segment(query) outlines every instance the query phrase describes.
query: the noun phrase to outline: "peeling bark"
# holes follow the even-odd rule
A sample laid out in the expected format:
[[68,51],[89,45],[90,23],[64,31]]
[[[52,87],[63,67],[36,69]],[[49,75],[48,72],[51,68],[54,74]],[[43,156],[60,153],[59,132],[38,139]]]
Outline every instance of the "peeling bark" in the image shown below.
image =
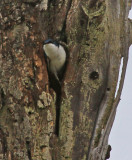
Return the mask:
[[[129,47],[132,42],[131,34],[132,30],[131,20],[128,20],[128,14],[131,6],[132,0],[92,0],[64,0],[66,1],[59,0],[53,1],[49,0],[15,0],[11,1],[9,0],[3,1],[0,1],[0,94],[0,159],[15,160],[66,160],[104,160],[108,158],[111,148],[108,144],[108,138],[115,116],[117,107],[120,100],[126,69],[128,57],[128,51]],[[56,94],[54,90],[50,88],[45,60],[42,47],[43,41],[49,37],[60,41],[67,46],[69,56],[68,63],[62,85],[60,97],[61,101],[59,130],[57,132],[59,133],[58,137],[55,132],[56,120],[56,108],[58,104],[56,101]],[[118,78],[120,63],[123,57],[123,63],[122,74],[118,91],[116,98],[115,94]]]

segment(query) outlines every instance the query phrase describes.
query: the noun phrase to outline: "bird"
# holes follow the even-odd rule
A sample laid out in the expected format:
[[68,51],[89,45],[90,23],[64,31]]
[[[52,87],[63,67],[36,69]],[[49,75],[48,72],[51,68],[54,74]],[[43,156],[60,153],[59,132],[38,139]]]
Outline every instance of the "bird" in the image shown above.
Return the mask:
[[59,74],[62,72],[64,65],[65,67],[66,59],[66,51],[62,45],[57,41],[52,39],[48,39],[44,41],[43,48],[44,51],[47,64],[48,71],[54,75],[57,81],[58,79],[59,83],[62,78],[61,75],[59,78]]

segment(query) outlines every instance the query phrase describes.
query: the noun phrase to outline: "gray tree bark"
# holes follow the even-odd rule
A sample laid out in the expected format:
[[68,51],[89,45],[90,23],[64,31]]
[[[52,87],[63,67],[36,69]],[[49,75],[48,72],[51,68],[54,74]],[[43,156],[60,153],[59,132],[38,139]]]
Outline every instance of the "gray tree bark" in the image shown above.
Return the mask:
[[[109,153],[111,148],[108,144],[108,139],[115,116],[117,106],[119,102],[125,75],[128,57],[128,49],[132,42],[132,25],[131,20],[128,20],[128,14],[131,7],[132,0],[53,0],[1,0],[0,3],[0,159],[3,160],[105,160],[109,157]],[[54,90],[49,87],[49,80],[43,50],[43,41],[49,37],[64,42],[67,46],[69,57],[65,75],[62,83],[60,99],[61,99],[60,112],[59,135],[55,135],[56,117],[56,108],[58,104],[56,102],[56,94]],[[116,97],[115,94],[121,60],[123,60],[123,65],[119,88]]]

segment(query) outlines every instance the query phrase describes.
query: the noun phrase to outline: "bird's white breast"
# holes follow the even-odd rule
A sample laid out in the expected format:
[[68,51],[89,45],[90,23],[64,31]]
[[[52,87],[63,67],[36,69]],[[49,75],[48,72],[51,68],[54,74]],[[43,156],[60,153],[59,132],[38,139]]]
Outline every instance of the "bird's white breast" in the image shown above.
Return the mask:
[[60,44],[59,47],[51,43],[47,44],[45,44],[43,48],[47,56],[50,60],[50,68],[53,73],[55,70],[58,71],[62,68],[66,60],[66,53],[64,49]]

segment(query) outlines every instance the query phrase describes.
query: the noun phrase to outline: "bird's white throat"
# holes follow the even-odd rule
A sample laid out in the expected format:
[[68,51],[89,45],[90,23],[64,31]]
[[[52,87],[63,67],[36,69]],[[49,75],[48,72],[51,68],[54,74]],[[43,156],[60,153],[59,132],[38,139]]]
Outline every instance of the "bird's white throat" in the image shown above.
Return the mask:
[[66,53],[64,49],[60,44],[59,47],[51,43],[47,44],[45,44],[43,48],[47,56],[50,60],[50,69],[52,72],[56,71],[54,70],[59,71],[64,64],[66,60]]

